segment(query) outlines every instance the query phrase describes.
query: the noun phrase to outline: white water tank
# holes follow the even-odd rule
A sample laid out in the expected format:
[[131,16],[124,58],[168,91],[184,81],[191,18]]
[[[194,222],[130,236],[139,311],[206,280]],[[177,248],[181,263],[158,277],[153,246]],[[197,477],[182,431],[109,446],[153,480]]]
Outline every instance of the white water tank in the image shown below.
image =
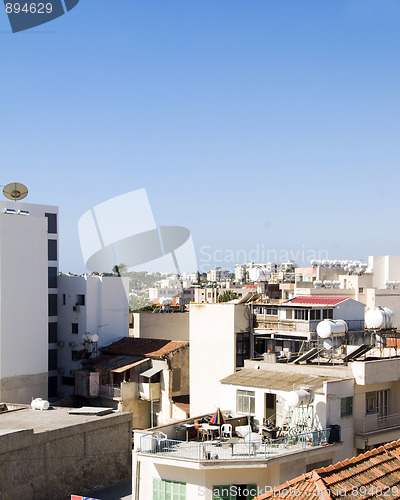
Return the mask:
[[315,280],[314,283],[314,287],[317,288],[322,288],[323,284],[324,283],[320,280]]
[[160,305],[172,305],[173,303],[173,299],[169,297],[163,297],[159,299]]
[[46,400],[41,399],[43,398],[36,398],[32,400],[31,404],[31,408],[35,410],[48,410],[49,408],[49,402]]
[[394,315],[393,311],[388,308],[378,306],[380,307],[374,307],[368,310],[365,315],[365,324],[368,329],[387,329],[393,327]]
[[343,335],[348,332],[348,327],[345,321],[340,319],[336,320],[326,319],[318,323],[317,328],[317,333],[320,338],[325,339],[329,338],[334,335]]
[[324,280],[324,282],[323,283],[325,288],[331,288],[332,284],[332,281],[330,280]]
[[298,390],[290,392],[285,398],[287,403],[289,407],[294,408],[299,406],[311,404],[314,399],[314,394],[312,390],[307,388],[303,388]]

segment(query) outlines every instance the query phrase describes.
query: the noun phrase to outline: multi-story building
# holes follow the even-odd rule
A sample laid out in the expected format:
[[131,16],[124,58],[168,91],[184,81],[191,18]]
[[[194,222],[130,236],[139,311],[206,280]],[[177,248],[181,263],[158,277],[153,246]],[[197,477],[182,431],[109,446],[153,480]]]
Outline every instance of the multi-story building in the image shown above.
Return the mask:
[[230,279],[230,272],[219,267],[217,267],[207,272],[207,280],[210,282],[224,282]]
[[0,400],[24,403],[30,402],[33,397],[54,397],[57,393],[57,288],[58,264],[58,208],[54,206],[40,205],[9,201],[0,201],[0,278],[1,282],[0,337]]
[[129,335],[129,302],[128,298],[129,284],[129,278],[96,276],[92,275],[75,276],[69,275],[63,275],[58,277],[58,345],[58,398],[64,398],[74,393],[74,371],[80,368],[82,359],[90,355],[93,351],[118,339]]

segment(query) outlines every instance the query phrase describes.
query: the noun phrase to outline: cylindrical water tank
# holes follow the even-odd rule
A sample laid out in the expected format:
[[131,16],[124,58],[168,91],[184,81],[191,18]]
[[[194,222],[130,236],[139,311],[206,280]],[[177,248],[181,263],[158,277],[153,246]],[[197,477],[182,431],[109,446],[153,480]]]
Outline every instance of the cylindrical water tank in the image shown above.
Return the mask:
[[307,405],[313,402],[314,398],[314,392],[309,389],[304,388],[294,391],[290,392],[285,398],[288,406],[294,408],[303,405]]
[[332,281],[330,280],[324,280],[324,282],[323,283],[326,288],[330,288],[332,285]]
[[393,311],[387,308],[379,307],[373,307],[366,312],[365,317],[365,323],[367,328],[372,329],[383,329],[392,328],[393,326],[394,315]]
[[48,410],[49,408],[49,402],[46,400],[41,399],[43,398],[36,398],[32,400],[31,404],[31,408],[35,410]]
[[317,288],[321,288],[323,284],[324,283],[320,280],[315,280],[314,283],[314,287]]
[[91,335],[90,340],[93,342],[98,342],[99,338],[98,334],[94,333],[92,334]]
[[343,335],[348,332],[348,328],[347,323],[343,320],[336,320],[326,319],[318,323],[317,328],[317,333],[320,338],[325,339],[329,338],[334,335]]

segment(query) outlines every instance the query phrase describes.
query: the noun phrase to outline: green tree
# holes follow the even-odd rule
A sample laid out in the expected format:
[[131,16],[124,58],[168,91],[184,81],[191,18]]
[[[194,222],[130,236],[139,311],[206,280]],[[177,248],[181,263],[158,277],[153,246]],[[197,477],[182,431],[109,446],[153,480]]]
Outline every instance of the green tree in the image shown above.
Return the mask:
[[227,302],[238,298],[238,295],[231,290],[226,290],[219,296],[218,301],[220,303]]

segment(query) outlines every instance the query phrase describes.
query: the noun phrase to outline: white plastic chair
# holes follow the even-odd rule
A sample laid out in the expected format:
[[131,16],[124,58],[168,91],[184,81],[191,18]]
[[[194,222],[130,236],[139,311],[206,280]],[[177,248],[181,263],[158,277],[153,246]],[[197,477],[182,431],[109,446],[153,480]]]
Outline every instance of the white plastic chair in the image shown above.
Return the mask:
[[221,428],[221,435],[222,439],[224,437],[232,438],[232,425],[230,424],[223,424]]

